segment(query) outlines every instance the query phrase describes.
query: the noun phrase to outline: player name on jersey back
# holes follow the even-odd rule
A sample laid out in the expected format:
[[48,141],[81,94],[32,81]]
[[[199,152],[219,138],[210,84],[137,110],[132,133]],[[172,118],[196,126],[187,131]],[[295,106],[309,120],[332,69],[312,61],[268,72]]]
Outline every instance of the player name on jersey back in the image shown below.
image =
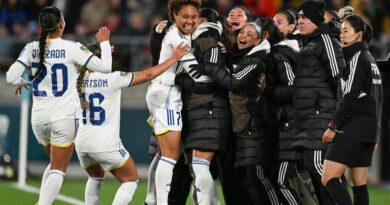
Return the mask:
[[[66,54],[65,49],[57,49],[53,50],[45,50],[45,58],[66,58]],[[39,58],[39,49],[33,49],[32,52],[32,57],[35,58]]]
[[84,88],[89,87],[95,88],[100,87],[108,87],[108,80],[106,79],[89,79],[91,80],[86,79],[85,81],[84,79],[83,86]]

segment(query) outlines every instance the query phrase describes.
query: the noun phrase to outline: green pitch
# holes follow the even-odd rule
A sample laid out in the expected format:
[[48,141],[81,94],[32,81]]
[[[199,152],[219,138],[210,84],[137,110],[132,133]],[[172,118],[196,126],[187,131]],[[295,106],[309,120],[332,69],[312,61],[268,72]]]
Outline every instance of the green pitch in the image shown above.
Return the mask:
[[[14,182],[11,182],[0,180],[0,204],[12,205],[16,205],[35,204],[38,200],[38,195],[35,193],[31,193],[17,189]],[[61,190],[61,194],[70,197],[80,200],[84,201],[84,191],[86,180],[65,180],[63,186]],[[119,186],[119,182],[112,180],[107,180],[102,184],[100,204],[111,204],[115,194],[116,190]],[[378,188],[370,187],[370,205],[386,205],[390,204],[390,190],[382,189]],[[142,205],[144,201],[146,195],[146,191],[147,185],[145,180],[141,180],[134,196],[131,204],[138,205]],[[40,185],[40,180],[29,180],[27,184],[38,188]],[[69,204],[58,200],[53,205],[67,205]],[[187,205],[192,204],[191,200],[188,200]],[[220,190],[219,188],[219,195],[222,196]]]

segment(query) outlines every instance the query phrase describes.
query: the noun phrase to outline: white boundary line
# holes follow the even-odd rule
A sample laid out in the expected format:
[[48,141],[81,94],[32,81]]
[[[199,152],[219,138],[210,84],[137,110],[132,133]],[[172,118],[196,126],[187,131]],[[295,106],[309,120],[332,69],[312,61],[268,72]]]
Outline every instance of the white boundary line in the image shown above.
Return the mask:
[[[85,204],[84,201],[79,200],[75,198],[59,194],[56,199],[57,200],[58,200],[69,203],[70,204],[79,205],[83,205]],[[39,194],[39,189],[33,186],[26,185],[24,186],[19,186],[19,185],[15,183],[14,186],[16,188],[27,192]]]

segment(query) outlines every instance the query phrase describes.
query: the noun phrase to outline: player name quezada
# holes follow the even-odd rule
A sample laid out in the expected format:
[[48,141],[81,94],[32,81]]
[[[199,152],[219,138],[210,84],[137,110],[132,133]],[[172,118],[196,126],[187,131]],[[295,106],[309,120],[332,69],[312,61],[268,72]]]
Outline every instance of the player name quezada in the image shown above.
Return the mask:
[[[55,50],[45,50],[45,58],[65,58],[66,54],[65,56],[66,52],[65,54],[65,49],[57,49]],[[35,58],[39,58],[39,49],[33,49],[32,52],[32,57]]]

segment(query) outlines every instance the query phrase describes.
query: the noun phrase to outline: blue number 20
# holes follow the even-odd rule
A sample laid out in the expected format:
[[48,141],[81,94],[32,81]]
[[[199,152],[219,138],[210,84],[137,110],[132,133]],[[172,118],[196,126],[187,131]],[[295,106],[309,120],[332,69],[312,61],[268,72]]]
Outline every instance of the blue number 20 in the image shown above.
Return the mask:
[[[105,98],[104,97],[101,93],[93,93],[91,94],[90,94],[88,99],[89,101],[90,119],[91,124],[97,126],[98,126],[104,123],[105,119],[105,111],[102,107],[98,106],[103,102]],[[86,124],[86,111],[84,108],[83,113],[83,124]],[[98,101],[98,105],[95,105],[94,103],[94,99],[97,99]],[[96,118],[97,116],[97,120]]]
[[[68,87],[68,78],[67,67],[63,64],[54,64],[51,68],[52,88],[52,92],[55,97],[57,97],[61,96],[67,91]],[[42,70],[42,72],[34,79],[33,84],[33,95],[35,96],[39,96],[43,97],[47,96],[47,95],[46,91],[42,91],[38,90],[38,85],[40,84],[47,74],[47,69],[45,65],[43,65]],[[63,72],[62,73],[62,79],[63,85],[62,90],[58,91],[57,71]],[[32,63],[32,67],[35,68],[39,68],[40,64],[38,63]]]

